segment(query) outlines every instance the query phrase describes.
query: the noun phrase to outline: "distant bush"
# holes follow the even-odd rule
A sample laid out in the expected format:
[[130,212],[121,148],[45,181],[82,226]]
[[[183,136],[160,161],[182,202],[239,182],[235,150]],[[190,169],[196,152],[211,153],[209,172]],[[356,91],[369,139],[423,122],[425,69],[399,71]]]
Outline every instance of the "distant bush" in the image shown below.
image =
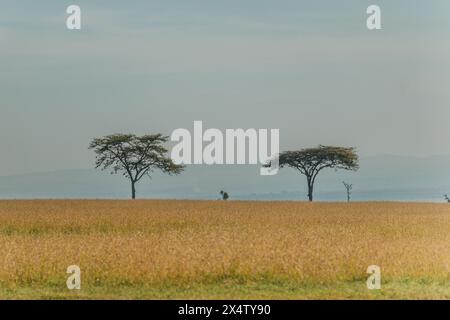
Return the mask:
[[220,193],[222,197],[222,200],[227,200],[229,197],[228,193],[222,190],[221,189]]

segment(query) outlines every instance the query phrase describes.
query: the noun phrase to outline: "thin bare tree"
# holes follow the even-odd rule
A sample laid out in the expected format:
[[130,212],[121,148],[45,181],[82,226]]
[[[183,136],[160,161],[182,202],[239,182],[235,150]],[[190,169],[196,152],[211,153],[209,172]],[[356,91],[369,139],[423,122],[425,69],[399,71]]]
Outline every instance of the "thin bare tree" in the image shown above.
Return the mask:
[[350,202],[351,198],[351,193],[353,185],[348,183],[344,181],[342,182],[346,189],[347,197],[347,202]]

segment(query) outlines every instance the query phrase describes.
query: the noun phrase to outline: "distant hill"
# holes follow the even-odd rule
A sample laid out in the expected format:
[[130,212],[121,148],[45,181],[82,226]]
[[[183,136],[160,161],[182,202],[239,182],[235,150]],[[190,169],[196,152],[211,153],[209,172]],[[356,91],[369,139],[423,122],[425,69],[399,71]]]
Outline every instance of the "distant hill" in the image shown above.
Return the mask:
[[[345,190],[342,184],[343,180],[354,184],[353,200],[362,200],[443,201],[443,194],[450,193],[450,155],[421,158],[397,156],[375,156],[361,159],[359,172],[325,171],[319,176],[316,187],[316,200],[345,200]],[[259,166],[244,165],[242,166],[218,165],[216,166],[188,166],[185,172],[178,176],[167,176],[156,173],[152,179],[144,179],[138,186],[138,198],[147,198],[217,199],[221,189],[228,191],[232,199],[275,200],[306,200],[305,178],[291,169],[282,169],[277,176],[259,176]],[[128,198],[130,193],[129,182],[123,177],[92,169],[80,169],[0,177],[0,199],[23,198]]]

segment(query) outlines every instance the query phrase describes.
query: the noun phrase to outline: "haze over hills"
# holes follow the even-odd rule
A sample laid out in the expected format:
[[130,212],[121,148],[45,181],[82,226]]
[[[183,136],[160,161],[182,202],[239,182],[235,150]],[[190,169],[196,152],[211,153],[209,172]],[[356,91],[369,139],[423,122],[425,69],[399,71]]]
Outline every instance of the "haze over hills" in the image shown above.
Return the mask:
[[[319,175],[315,190],[315,199],[325,201],[345,201],[345,189],[342,184],[343,180],[353,184],[352,199],[356,201],[369,200],[430,201],[443,202],[443,195],[450,192],[450,155],[429,157],[377,156],[361,158],[359,171],[353,172],[326,170]],[[183,174],[176,176],[168,176],[155,172],[152,179],[145,178],[137,185],[137,198],[219,199],[219,191],[223,189],[230,193],[232,199],[269,200],[306,200],[306,188],[304,176],[291,169],[282,169],[276,176],[259,176],[259,166],[243,165],[219,165],[211,166],[204,165],[200,166],[188,166]],[[119,175],[114,175],[94,169],[79,169],[40,173],[35,173],[0,177],[0,199],[68,198],[130,198],[130,186],[128,180]]]

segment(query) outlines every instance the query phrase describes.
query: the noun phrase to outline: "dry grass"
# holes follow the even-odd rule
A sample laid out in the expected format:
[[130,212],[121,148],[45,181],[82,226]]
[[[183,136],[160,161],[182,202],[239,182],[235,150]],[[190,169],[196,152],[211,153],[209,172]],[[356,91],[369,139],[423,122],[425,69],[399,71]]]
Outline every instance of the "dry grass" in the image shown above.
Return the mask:
[[[228,202],[211,201],[0,201],[0,298],[41,297],[34,288],[50,292],[46,297],[65,297],[66,268],[74,263],[82,268],[82,297],[87,298],[99,288],[103,288],[102,292],[93,296],[102,298],[177,297],[218,297],[207,292],[199,293],[204,286],[219,285],[225,293],[218,296],[235,298],[282,297],[352,297],[351,292],[336,294],[336,288],[313,294],[316,287],[331,288],[337,284],[353,284],[364,291],[359,297],[366,297],[365,284],[367,266],[375,264],[382,268],[383,283],[387,286],[412,281],[416,287],[440,284],[446,287],[449,279],[450,253],[450,206],[445,204],[377,203]],[[444,291],[436,297],[450,297],[450,290]],[[119,292],[124,288],[131,288],[135,294]],[[404,297],[413,298],[418,296],[407,292]],[[240,287],[234,293],[227,288]],[[183,288],[184,294],[177,294],[179,288]],[[246,288],[245,294],[239,294],[241,288]]]

